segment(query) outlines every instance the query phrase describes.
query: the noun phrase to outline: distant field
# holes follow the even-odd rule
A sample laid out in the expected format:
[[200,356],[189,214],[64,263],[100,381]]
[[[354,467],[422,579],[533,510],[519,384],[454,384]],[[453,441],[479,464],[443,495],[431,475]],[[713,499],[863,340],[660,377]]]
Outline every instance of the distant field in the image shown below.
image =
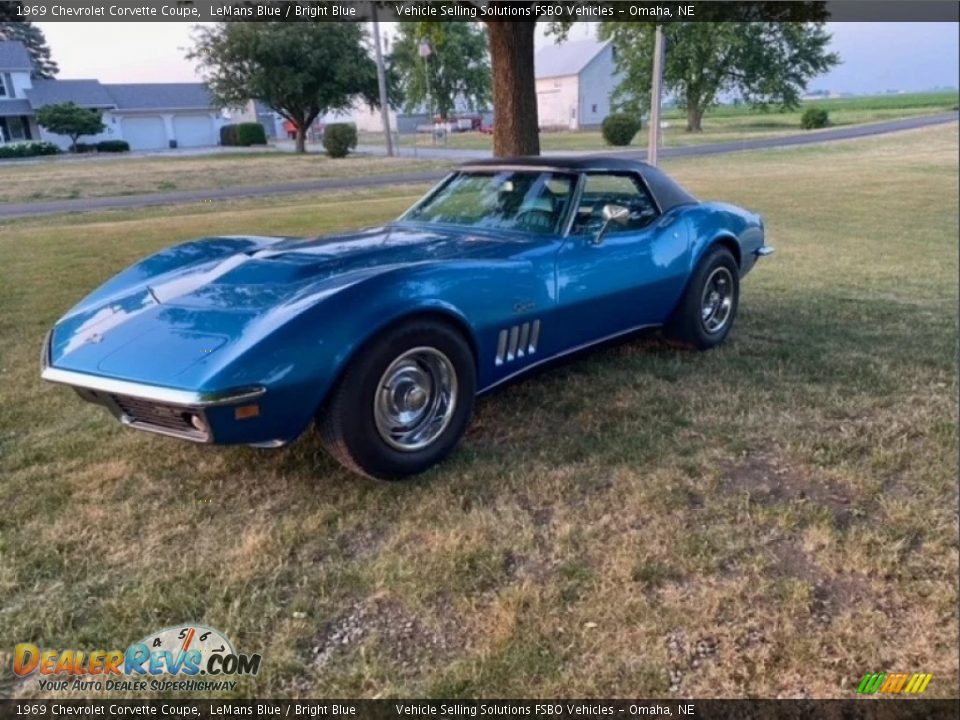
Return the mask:
[[[904,111],[927,110],[934,112],[956,108],[960,99],[960,90],[934,92],[893,94],[805,100],[801,104],[801,113],[804,108],[811,106],[823,107],[831,112],[890,110]],[[728,105],[714,107],[708,114],[715,118],[740,115],[755,115],[757,111],[745,105]],[[666,117],[675,116],[679,117],[683,116],[679,110],[670,109],[665,112]]]
[[35,161],[10,161],[0,164],[0,203],[99,197],[288,183],[307,180],[402,173],[446,167],[449,163],[382,157],[349,156],[342,159],[332,159],[322,154],[300,155],[266,150],[239,154],[233,153],[187,156],[54,157]]
[[34,682],[15,683],[10,672],[13,643],[31,641],[48,648],[113,649],[166,626],[195,620],[225,631],[240,652],[263,654],[262,673],[239,682],[236,697],[851,697],[865,671],[932,672],[926,696],[956,698],[958,683],[957,355],[958,287],[958,137],[956,125],[828,145],[666,162],[666,167],[698,196],[734,202],[763,213],[775,254],[745,279],[739,317],[727,344],[709,353],[683,353],[650,336],[593,352],[481,400],[462,447],[448,461],[409,484],[382,484],[353,477],[326,456],[313,432],[283,450],[201,447],[127,430],[68,390],[40,383],[38,362],[43,335],[54,321],[89,290],[144,254],[191,237],[224,233],[311,234],[376,223],[397,216],[424,188],[404,187],[0,222],[0,636],[0,695],[43,696]]
[[[809,106],[823,107],[829,111],[831,126],[845,126],[941,112],[956,108],[960,97],[957,92],[943,92],[830,99],[804,102],[798,110],[786,112],[754,110],[746,106],[720,106],[709,110],[703,121],[703,133],[687,133],[685,115],[678,109],[668,109],[664,114],[663,145],[670,147],[788,135],[806,132],[800,128],[801,113]],[[598,130],[541,132],[541,147],[548,151],[609,149]],[[491,147],[491,136],[479,133],[450,134],[446,147],[464,149],[483,149]],[[406,146],[433,147],[429,134],[422,133],[416,136],[403,136],[400,142]],[[382,134],[364,134],[361,143],[382,143]],[[635,146],[646,147],[646,131],[640,131],[633,142]]]

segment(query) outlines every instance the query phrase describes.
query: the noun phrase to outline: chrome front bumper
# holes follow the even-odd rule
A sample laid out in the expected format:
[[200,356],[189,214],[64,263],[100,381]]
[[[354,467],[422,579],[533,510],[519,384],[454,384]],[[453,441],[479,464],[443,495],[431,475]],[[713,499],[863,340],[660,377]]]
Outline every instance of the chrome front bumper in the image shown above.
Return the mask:
[[84,400],[104,406],[125,426],[200,443],[214,443],[213,431],[204,411],[212,407],[237,404],[258,398],[266,392],[265,388],[258,386],[211,392],[197,392],[122,380],[57,368],[50,365],[50,333],[44,341],[41,377],[47,381],[72,387]]

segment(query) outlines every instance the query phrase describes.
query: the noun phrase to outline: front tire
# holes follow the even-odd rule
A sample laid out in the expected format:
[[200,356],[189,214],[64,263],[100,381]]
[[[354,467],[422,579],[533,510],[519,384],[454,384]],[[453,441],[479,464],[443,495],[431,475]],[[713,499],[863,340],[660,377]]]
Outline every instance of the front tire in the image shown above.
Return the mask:
[[422,472],[442,460],[456,447],[470,419],[476,390],[476,371],[472,350],[460,332],[446,322],[431,319],[408,321],[387,330],[353,359],[317,419],[322,441],[330,454],[350,470],[376,479],[400,480]]
[[715,246],[706,253],[694,272],[683,296],[665,328],[665,332],[668,338],[684,346],[699,350],[707,350],[721,344],[726,338],[734,323],[739,301],[739,268],[735,259],[729,250],[722,246]]

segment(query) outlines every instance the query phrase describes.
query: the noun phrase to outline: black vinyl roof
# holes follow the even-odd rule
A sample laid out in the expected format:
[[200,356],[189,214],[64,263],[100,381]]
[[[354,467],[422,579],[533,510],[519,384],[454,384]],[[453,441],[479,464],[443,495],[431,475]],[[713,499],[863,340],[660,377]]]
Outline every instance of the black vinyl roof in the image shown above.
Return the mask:
[[575,156],[528,156],[508,158],[494,158],[471,161],[459,166],[462,171],[487,170],[495,170],[500,168],[566,171],[576,173],[589,171],[610,172],[630,172],[639,174],[653,194],[656,201],[663,212],[680,205],[698,204],[698,200],[660,169],[643,162],[604,155],[579,155]]

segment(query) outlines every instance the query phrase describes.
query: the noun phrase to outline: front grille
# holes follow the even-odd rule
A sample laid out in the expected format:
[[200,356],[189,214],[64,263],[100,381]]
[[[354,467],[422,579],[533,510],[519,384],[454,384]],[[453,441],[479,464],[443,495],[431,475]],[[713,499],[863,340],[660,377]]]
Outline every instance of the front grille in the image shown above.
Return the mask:
[[117,395],[111,395],[112,400],[117,404],[124,416],[125,422],[133,426],[165,434],[197,440],[208,440],[208,434],[196,429],[191,423],[190,417],[193,413],[185,408],[159,403],[146,399]]

